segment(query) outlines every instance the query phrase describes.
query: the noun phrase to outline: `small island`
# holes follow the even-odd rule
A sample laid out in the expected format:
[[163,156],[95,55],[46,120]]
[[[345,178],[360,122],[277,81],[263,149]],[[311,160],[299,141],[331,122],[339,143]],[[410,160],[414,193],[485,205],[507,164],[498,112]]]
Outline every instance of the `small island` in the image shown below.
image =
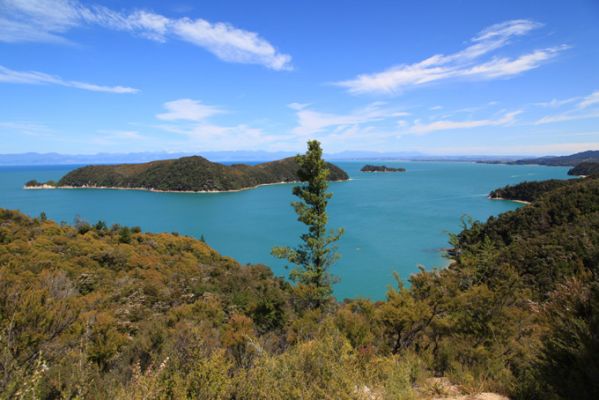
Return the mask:
[[370,165],[364,165],[366,166],[362,167],[361,172],[404,172],[407,170],[404,168],[398,168],[388,167],[384,165],[380,166]]
[[[200,156],[193,156],[176,159],[155,161],[139,164],[93,165],[75,169],[64,176],[58,181],[40,182],[32,180],[25,184],[24,189],[114,189],[141,190],[161,192],[217,192],[236,191],[254,188],[263,185],[297,182],[300,180],[297,174],[299,167],[295,157],[254,165],[237,164],[228,165],[212,162]],[[333,164],[327,163],[330,181],[344,181],[349,179],[347,173]]]
[[25,183],[25,188],[28,189],[52,189],[56,188],[57,184],[55,181],[40,182],[36,180],[31,180]]

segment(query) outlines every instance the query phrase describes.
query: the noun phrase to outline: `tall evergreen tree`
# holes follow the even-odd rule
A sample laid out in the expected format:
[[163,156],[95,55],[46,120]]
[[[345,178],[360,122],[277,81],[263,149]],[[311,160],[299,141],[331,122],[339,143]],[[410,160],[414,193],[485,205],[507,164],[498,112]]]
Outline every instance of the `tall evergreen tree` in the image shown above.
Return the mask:
[[293,194],[301,199],[292,203],[299,221],[308,226],[308,232],[301,235],[302,243],[295,248],[285,247],[273,247],[272,254],[277,257],[286,260],[295,265],[290,274],[290,278],[297,284],[297,292],[305,303],[306,308],[319,308],[329,301],[332,295],[332,285],[335,281],[329,270],[339,256],[334,244],[343,235],[343,229],[327,231],[328,216],[325,209],[333,193],[327,192],[328,184],[327,179],[329,171],[322,157],[322,150],[319,141],[313,140],[308,142],[308,149],[305,155],[297,155],[297,162],[299,166],[298,175],[303,184],[293,188]]

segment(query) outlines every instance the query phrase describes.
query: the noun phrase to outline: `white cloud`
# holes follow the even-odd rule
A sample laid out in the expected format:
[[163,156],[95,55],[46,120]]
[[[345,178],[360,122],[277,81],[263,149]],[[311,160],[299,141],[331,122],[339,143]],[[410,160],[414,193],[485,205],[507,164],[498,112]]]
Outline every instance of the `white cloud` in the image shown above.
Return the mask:
[[138,10],[128,14],[115,11],[103,6],[93,5],[85,5],[76,0],[0,0],[0,42],[69,42],[62,36],[69,30],[87,25],[95,25],[109,29],[129,32],[148,39],[164,42],[171,37],[202,47],[224,61],[238,63],[259,64],[274,70],[292,70],[291,56],[279,52],[273,45],[256,33],[237,28],[227,23],[212,23],[203,19],[178,18],[174,19],[145,10]]
[[113,147],[122,146],[124,142],[132,142],[138,145],[143,142],[147,142],[148,138],[142,135],[137,131],[131,130],[98,130],[97,135],[93,136],[90,140],[91,143],[97,146],[109,147]]
[[535,51],[513,59],[505,58],[497,58],[485,63],[457,72],[456,76],[474,76],[484,78],[497,78],[520,74],[520,73],[537,68],[544,62],[554,58],[560,52],[570,47],[563,45],[557,47],[549,48]]
[[296,110],[298,111],[306,108],[310,106],[310,104],[304,103],[293,102],[287,105],[291,109]]
[[[555,114],[547,115],[534,122],[535,125],[539,125],[553,123],[577,120],[590,119],[599,118],[599,109],[595,108],[595,106],[599,105],[599,91],[595,91],[589,95],[582,98],[577,104],[574,108]],[[555,100],[553,101],[559,106],[574,102],[580,99],[582,97],[575,97],[568,99],[559,101]],[[586,109],[591,108],[591,111]]]
[[65,80],[57,76],[35,71],[16,71],[0,65],[0,83],[29,84],[39,84],[56,85],[75,88],[90,91],[123,94],[137,93],[139,90],[134,88],[122,86],[104,86],[91,83],[76,81]]
[[379,73],[357,75],[356,78],[335,83],[336,85],[347,88],[350,93],[392,93],[399,92],[405,89],[433,82],[457,78],[471,78],[492,79],[513,76],[538,67],[543,63],[557,56],[559,52],[565,50],[568,46],[561,46],[536,50],[530,53],[514,58],[502,57],[480,62],[480,57],[507,45],[512,37],[524,35],[541,26],[537,22],[526,20],[514,20],[494,25],[484,30],[471,40],[472,44],[461,51],[449,55],[437,54],[417,63],[397,65]]
[[537,120],[534,124],[539,125],[569,121],[577,120],[592,119],[599,118],[599,110],[585,113],[568,112],[552,115],[545,116]]
[[98,133],[102,134],[104,139],[112,139],[135,140],[142,140],[146,138],[137,131],[131,130],[99,130]]
[[595,91],[590,95],[584,98],[579,104],[579,108],[586,108],[592,105],[599,104],[599,91]]
[[176,147],[188,150],[194,148],[202,151],[223,150],[227,151],[232,150],[263,150],[267,147],[271,149],[287,137],[280,135],[271,135],[267,134],[261,129],[242,124],[224,126],[207,123],[199,123],[191,126],[169,125],[159,125],[157,128],[167,132],[174,133],[181,136],[185,139],[183,147],[175,145]]
[[493,119],[470,120],[466,121],[442,120],[426,124],[422,124],[417,121],[413,126],[409,128],[408,133],[423,134],[440,131],[459,129],[467,129],[490,126],[503,126],[511,124],[515,121],[517,115],[521,113],[521,111],[515,111],[504,114],[501,118]]
[[174,121],[178,120],[189,121],[201,121],[211,116],[224,112],[223,110],[217,107],[203,104],[199,101],[190,99],[180,99],[167,102],[163,105],[168,112],[156,115],[157,118],[161,120]]
[[204,104],[198,100],[188,99],[180,99],[163,103],[167,112],[155,115],[158,120],[170,122],[153,126],[162,131],[172,133],[185,140],[183,144],[178,139],[173,146],[177,148],[187,149],[194,148],[204,151],[213,150],[264,150],[265,146],[272,146],[287,137],[283,135],[269,135],[261,129],[243,124],[220,125],[209,121],[210,117],[225,112],[221,108]]
[[320,112],[308,109],[306,105],[297,106],[297,103],[292,103],[289,107],[297,111],[298,125],[293,129],[292,133],[303,136],[315,134],[328,128],[335,129],[341,129],[353,126],[376,122],[408,115],[408,113],[383,107],[382,103],[374,103],[364,108],[356,110],[347,114],[336,114]]
[[281,54],[268,42],[255,33],[236,28],[229,24],[219,23],[214,24],[202,19],[193,20],[184,18],[173,22],[173,32],[182,39],[196,45],[204,48],[211,52],[224,61],[241,63],[260,64],[275,70],[286,70],[291,69],[291,57],[286,54]]
[[561,100],[555,99],[555,98],[549,101],[536,103],[534,105],[546,108],[559,108],[567,104],[569,104],[576,101],[580,99],[580,97],[574,97],[570,98]]
[[55,132],[47,126],[45,125],[33,122],[13,121],[6,121],[4,122],[0,122],[0,132],[5,132],[11,135],[18,134],[23,134],[28,136],[39,137],[54,137]]

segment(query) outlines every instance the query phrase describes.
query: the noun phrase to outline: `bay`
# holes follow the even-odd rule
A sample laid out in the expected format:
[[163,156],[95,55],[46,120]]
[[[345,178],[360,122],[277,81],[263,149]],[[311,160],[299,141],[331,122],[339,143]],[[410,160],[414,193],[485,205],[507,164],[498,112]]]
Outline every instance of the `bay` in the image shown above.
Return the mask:
[[[383,299],[388,286],[394,284],[393,271],[405,279],[418,270],[418,264],[428,268],[445,266],[447,262],[440,250],[448,246],[448,232],[459,232],[461,216],[467,215],[480,220],[521,207],[515,202],[488,200],[487,194],[495,188],[528,180],[567,179],[567,168],[561,167],[496,165],[455,162],[384,162],[389,167],[406,167],[406,173],[363,173],[358,170],[367,162],[335,162],[350,174],[351,181],[330,184],[330,189],[334,194],[329,207],[331,228],[343,227],[346,232],[339,244],[341,258],[332,271],[342,279],[334,288],[337,298],[356,297]],[[139,226],[146,232],[176,232],[198,238],[203,234],[208,244],[224,255],[230,256],[242,263],[262,263],[271,267],[277,275],[287,276],[285,263],[272,257],[269,250],[275,245],[295,245],[303,229],[289,204],[295,199],[291,194],[292,184],[274,185],[233,193],[163,193],[117,190],[23,190],[23,184],[30,179],[41,181],[56,180],[77,166],[0,167],[0,207],[19,210],[34,217],[44,211],[50,219],[71,223],[78,217],[93,223],[99,220],[112,224]]]

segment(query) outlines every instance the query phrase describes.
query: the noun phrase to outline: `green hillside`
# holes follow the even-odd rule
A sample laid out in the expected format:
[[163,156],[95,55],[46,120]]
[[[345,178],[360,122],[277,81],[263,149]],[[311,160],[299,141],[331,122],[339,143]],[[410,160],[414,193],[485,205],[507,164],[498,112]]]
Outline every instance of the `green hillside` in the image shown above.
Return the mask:
[[575,166],[575,167],[568,171],[568,175],[579,176],[584,176],[599,175],[599,159],[595,162],[583,162]]
[[564,180],[551,179],[553,180],[524,182],[514,185],[510,185],[490,191],[489,198],[494,199],[515,200],[520,201],[531,202],[547,192],[555,189],[570,185],[571,182]]
[[581,152],[566,156],[552,156],[529,159],[523,159],[508,163],[511,164],[520,164],[524,165],[529,164],[534,164],[550,166],[575,166],[583,162],[599,162],[599,151],[594,151],[591,150],[587,151]]

